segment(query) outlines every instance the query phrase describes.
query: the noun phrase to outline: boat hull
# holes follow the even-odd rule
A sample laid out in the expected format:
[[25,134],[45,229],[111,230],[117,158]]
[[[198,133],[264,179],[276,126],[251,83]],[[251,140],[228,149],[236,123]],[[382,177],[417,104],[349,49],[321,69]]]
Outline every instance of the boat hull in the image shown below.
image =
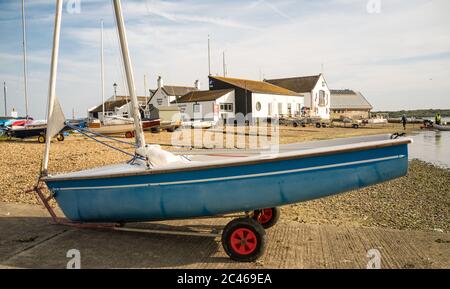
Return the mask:
[[450,131],[450,126],[446,125],[436,125],[435,123],[434,128],[440,131]]
[[122,125],[108,125],[97,127],[89,127],[89,130],[95,133],[106,135],[122,134],[129,132],[133,132],[134,130],[134,125],[132,124],[124,124]]
[[259,163],[215,168],[188,170],[180,172],[111,177],[102,179],[47,181],[48,186],[67,217],[73,221],[88,222],[135,222],[203,217],[274,207],[307,201],[354,190],[407,175],[408,165],[408,144],[394,146],[317,156],[294,158],[286,160],[275,160]]

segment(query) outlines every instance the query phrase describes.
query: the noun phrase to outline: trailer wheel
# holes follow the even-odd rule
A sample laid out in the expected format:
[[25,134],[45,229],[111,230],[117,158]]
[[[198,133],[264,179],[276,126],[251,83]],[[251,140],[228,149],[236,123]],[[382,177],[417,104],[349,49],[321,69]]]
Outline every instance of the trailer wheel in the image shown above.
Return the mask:
[[226,226],[222,234],[222,244],[225,251],[232,260],[240,262],[254,262],[264,254],[266,242],[266,234],[264,228],[256,221],[250,218],[240,218],[232,221]]
[[293,125],[294,128],[297,128],[298,127],[298,123],[294,122]]
[[63,134],[59,134],[57,135],[57,139],[59,142],[63,142],[65,139],[64,135]]
[[351,126],[355,129],[358,129],[359,127],[359,125],[358,124],[354,124]]
[[172,133],[176,130],[175,129],[174,127],[170,127],[166,129],[168,131],[166,132]]
[[316,123],[316,128],[321,128],[322,124],[321,126],[321,123]]
[[266,229],[268,229],[276,225],[280,217],[281,213],[280,209],[277,207],[273,208],[271,208],[258,210],[254,211],[253,218],[255,220],[259,223]]
[[45,135],[39,135],[38,138],[38,142],[42,144],[46,142],[46,140]]

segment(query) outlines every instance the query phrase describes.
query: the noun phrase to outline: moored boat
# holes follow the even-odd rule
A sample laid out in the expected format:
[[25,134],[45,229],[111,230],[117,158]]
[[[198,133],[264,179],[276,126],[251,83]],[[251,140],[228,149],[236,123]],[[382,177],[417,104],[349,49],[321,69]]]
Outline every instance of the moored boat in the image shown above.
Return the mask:
[[[125,137],[130,138],[134,137],[135,133],[135,127],[133,121],[126,123],[120,122],[122,123],[104,125],[99,121],[95,121],[88,124],[88,130],[94,133],[104,135],[119,135],[123,134]],[[147,121],[142,121],[142,125],[143,129],[151,129],[160,125],[159,120],[149,120]]]
[[[47,129],[47,125],[46,121],[27,121],[29,122],[22,125],[18,125],[7,127],[4,131],[4,135],[11,138],[25,139],[37,137],[38,143],[45,143],[45,137]],[[65,131],[72,130],[68,127],[65,127],[56,133],[56,137],[58,141],[64,141],[65,138],[63,133]]]
[[450,131],[450,125],[440,125],[434,124],[433,127],[438,130],[441,131]]

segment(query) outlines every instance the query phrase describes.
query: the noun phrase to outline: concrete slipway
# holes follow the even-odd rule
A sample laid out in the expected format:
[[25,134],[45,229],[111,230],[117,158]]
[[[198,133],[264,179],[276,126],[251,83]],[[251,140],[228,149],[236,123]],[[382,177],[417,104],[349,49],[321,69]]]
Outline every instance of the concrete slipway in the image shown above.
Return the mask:
[[[81,230],[53,225],[45,210],[37,206],[0,203],[0,268],[65,268],[69,260],[66,256],[68,250],[75,249],[81,251],[81,268],[202,268],[217,269],[226,268],[230,269],[253,268],[366,268],[371,258],[367,256],[369,250],[376,249],[381,255],[381,268],[450,268],[450,234],[437,232],[424,232],[391,230],[372,228],[339,227],[326,225],[290,224],[280,224],[268,231],[268,241],[266,253],[262,259],[256,263],[242,264],[231,261],[227,258],[219,241],[209,238],[101,231]],[[227,220],[197,220],[188,222],[168,222],[160,225],[150,224],[141,225],[152,228],[159,227],[169,228],[182,225],[188,228],[203,229],[205,224],[220,230]]]

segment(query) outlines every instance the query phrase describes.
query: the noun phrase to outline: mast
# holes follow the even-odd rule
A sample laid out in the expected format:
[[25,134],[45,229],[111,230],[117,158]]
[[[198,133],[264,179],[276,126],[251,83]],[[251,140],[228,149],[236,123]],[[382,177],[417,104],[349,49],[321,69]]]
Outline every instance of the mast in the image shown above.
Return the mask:
[[143,130],[141,121],[141,117],[139,109],[139,105],[136,93],[135,84],[131,60],[129,52],[127,39],[124,22],[122,11],[121,2],[120,0],[113,0],[114,8],[120,42],[123,61],[124,63],[127,80],[128,87],[131,98],[132,114],[134,119],[134,123],[136,134],[136,145],[139,149],[145,146],[145,138]]
[[101,84],[102,102],[102,106],[103,122],[105,119],[105,91],[104,72],[104,40],[103,29],[104,23],[102,18],[101,23]]
[[7,89],[6,82],[4,82],[4,88],[3,86],[4,90],[4,110],[5,114],[3,115],[7,116],[8,115],[7,110]]
[[144,93],[145,99],[145,110],[147,113],[148,109],[148,99],[147,94],[148,96],[147,85],[147,77],[145,73],[144,75],[144,91],[145,95]]
[[208,62],[209,76],[211,76],[211,52],[210,39],[210,35],[208,35]]
[[[48,108],[48,115],[47,120],[50,120],[55,106],[56,96],[56,79],[58,62],[59,48],[60,35],[61,25],[61,20],[63,4],[63,0],[57,0],[56,4],[55,21],[54,28],[53,43],[51,65],[49,85]],[[47,175],[48,169],[49,155],[50,149],[51,137],[50,133],[46,133],[46,142],[44,158],[42,166],[42,175]],[[47,127],[49,124],[47,122]]]
[[26,34],[26,30],[25,9],[25,5],[24,0],[22,0],[22,26],[23,46],[23,59],[24,57],[23,63],[24,83],[24,90],[25,102],[26,118],[28,119],[29,115],[28,106],[28,90],[27,69],[27,51]]
[[226,77],[227,75],[226,61],[225,54],[225,50],[223,53],[223,76]]

